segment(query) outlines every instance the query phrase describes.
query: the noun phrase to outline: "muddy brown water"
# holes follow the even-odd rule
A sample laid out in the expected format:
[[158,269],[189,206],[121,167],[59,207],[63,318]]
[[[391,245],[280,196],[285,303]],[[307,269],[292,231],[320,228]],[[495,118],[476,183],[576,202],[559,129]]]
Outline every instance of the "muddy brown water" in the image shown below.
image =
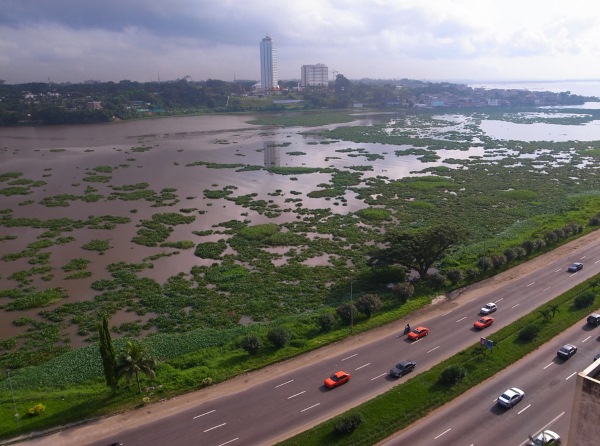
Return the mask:
[[[203,196],[204,189],[219,190],[227,186],[235,186],[233,196],[256,193],[256,200],[271,200],[283,209],[295,207],[295,203],[285,203],[285,198],[301,198],[304,208],[330,208],[339,213],[355,211],[366,206],[349,191],[345,205],[324,199],[306,198],[308,192],[319,189],[318,184],[330,182],[331,174],[278,175],[262,170],[239,172],[234,169],[212,169],[205,166],[185,166],[193,162],[234,163],[263,166],[295,166],[347,168],[356,165],[371,165],[374,169],[364,175],[400,178],[424,167],[416,156],[397,157],[394,153],[395,146],[379,144],[357,144],[340,141],[329,144],[315,144],[322,140],[316,136],[303,134],[307,128],[264,128],[247,123],[254,117],[247,115],[205,116],[168,118],[94,125],[12,128],[0,128],[0,173],[21,172],[21,179],[45,181],[46,185],[31,188],[28,195],[0,195],[0,209],[11,209],[13,217],[48,219],[61,218],[80,219],[105,215],[131,218],[130,224],[119,224],[115,230],[78,229],[60,236],[73,236],[76,241],[42,250],[51,253],[52,279],[46,282],[34,275],[32,284],[40,289],[64,287],[69,297],[49,307],[92,298],[95,292],[89,286],[94,280],[111,277],[105,267],[112,262],[140,262],[147,257],[170,249],[140,246],[131,242],[142,220],[150,219],[153,214],[193,208],[196,220],[193,224],[176,226],[168,241],[189,240],[197,243],[219,239],[215,236],[198,237],[191,232],[209,230],[222,221],[245,219],[254,223],[283,223],[296,218],[294,213],[284,213],[273,219],[224,199],[208,199]],[[50,207],[40,204],[41,199],[62,194],[81,196],[89,186],[107,198],[117,187],[147,182],[156,194],[166,188],[173,188],[180,201],[173,206],[155,207],[148,201],[103,200],[93,203],[70,201],[68,207]],[[181,272],[188,273],[192,266],[213,263],[193,256],[193,248],[154,261],[154,269],[142,272],[160,282]],[[0,241],[0,254],[18,253],[35,240],[44,230],[27,227],[0,227],[0,236],[16,236],[15,240]],[[18,317],[25,316],[39,319],[38,309],[28,311],[0,312],[0,339],[14,336],[26,330],[11,323]],[[0,289],[14,289],[19,283],[8,278],[11,274],[31,268],[26,258],[13,261],[0,261]],[[66,280],[61,267],[74,258],[88,258],[91,278]],[[82,245],[94,239],[110,240],[112,248],[102,254],[81,249]],[[372,162],[338,150],[362,148],[385,157]],[[133,312],[114,315],[113,323],[140,320]],[[91,174],[110,176],[110,182],[104,183],[83,181]],[[72,327],[64,332],[76,346],[83,342]],[[109,166],[114,170],[107,174],[93,170],[101,166]],[[365,118],[352,124],[368,125],[373,119]],[[136,152],[134,147],[150,147],[148,151]],[[9,187],[10,180],[0,183],[0,188]],[[10,298],[0,297],[0,304],[6,304]],[[279,189],[281,196],[269,195]],[[289,155],[301,151],[305,155]],[[302,194],[292,195],[291,190]]]

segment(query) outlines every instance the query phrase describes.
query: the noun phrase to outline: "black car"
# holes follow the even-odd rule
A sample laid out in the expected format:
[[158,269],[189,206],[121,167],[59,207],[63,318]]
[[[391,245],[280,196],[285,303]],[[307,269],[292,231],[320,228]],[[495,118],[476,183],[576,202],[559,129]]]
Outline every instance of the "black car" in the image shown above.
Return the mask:
[[594,326],[596,326],[600,325],[600,314],[594,313],[587,317],[587,324]]
[[400,377],[412,371],[413,371],[416,366],[416,363],[412,361],[402,361],[395,365],[389,372],[391,376],[396,377]]
[[581,263],[572,263],[567,269],[568,272],[576,272],[582,269],[583,268],[583,264]]
[[600,353],[599,353],[595,356],[594,357],[594,362],[600,359]]
[[573,345],[569,344],[565,344],[558,350],[557,355],[559,357],[563,359],[567,359],[574,355],[577,351],[577,347]]

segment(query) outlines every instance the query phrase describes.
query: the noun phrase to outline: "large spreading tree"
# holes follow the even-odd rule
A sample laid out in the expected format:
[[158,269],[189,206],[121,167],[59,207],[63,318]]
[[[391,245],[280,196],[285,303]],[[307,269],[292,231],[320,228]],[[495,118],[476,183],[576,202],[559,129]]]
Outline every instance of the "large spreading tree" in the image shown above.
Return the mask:
[[451,224],[441,224],[409,231],[403,230],[392,231],[386,234],[385,240],[387,247],[374,254],[369,263],[373,265],[401,265],[409,269],[418,272],[420,278],[426,277],[428,270],[451,248],[461,243],[465,236],[465,231],[458,226]]

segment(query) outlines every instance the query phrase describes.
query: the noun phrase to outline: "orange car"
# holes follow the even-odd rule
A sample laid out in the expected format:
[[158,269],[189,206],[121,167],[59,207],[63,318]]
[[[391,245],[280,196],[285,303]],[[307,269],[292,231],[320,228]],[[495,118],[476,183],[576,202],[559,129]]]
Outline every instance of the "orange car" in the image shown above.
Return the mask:
[[429,329],[425,327],[419,326],[411,330],[408,334],[408,338],[411,340],[417,340],[428,335],[429,333]]
[[481,330],[482,329],[491,326],[494,321],[494,317],[485,316],[477,320],[474,324],[474,328]]
[[325,379],[324,383],[327,388],[333,388],[348,382],[350,378],[350,374],[346,372],[342,371],[338,371],[330,376],[329,378]]

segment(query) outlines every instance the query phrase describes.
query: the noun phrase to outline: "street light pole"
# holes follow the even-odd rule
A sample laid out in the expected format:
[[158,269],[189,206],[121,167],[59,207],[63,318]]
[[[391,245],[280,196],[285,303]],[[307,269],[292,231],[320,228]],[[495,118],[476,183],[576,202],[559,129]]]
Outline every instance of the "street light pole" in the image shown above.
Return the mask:
[[353,331],[353,286],[353,278],[351,279],[350,294],[350,322],[351,334]]

